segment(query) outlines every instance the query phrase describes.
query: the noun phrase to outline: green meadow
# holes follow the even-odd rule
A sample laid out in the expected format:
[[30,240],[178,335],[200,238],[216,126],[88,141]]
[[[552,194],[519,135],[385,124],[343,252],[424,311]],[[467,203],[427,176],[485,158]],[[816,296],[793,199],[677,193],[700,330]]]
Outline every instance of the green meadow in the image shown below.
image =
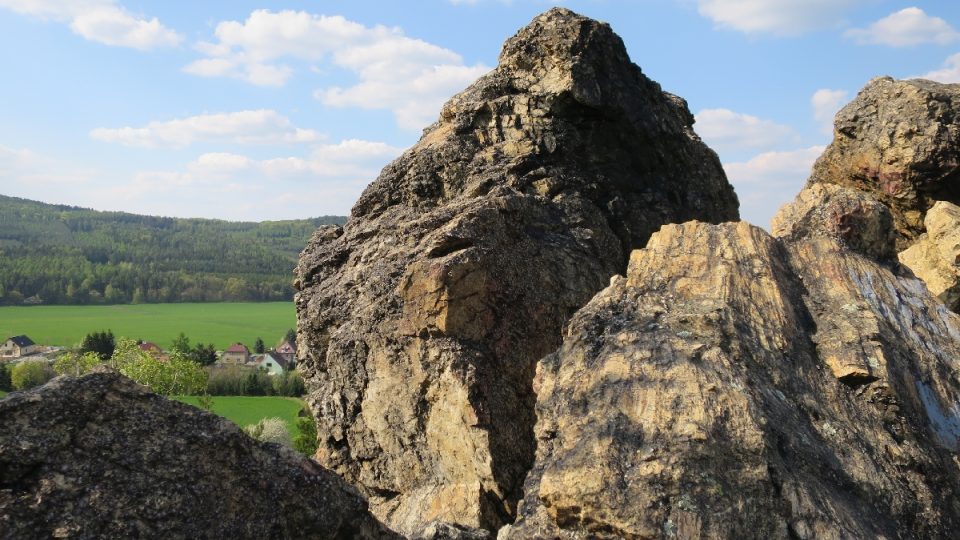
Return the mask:
[[[298,398],[280,397],[221,396],[212,396],[212,412],[225,418],[242,427],[256,423],[263,418],[278,417],[285,421],[292,438],[299,434],[296,424],[298,414],[305,406],[304,402]],[[177,400],[194,406],[199,407],[198,398],[193,396],[176,396]]]
[[297,326],[293,302],[270,302],[266,303],[186,303],[84,306],[0,306],[0,341],[15,335],[27,335],[38,344],[47,345],[72,346],[78,344],[87,333],[110,329],[116,336],[155,342],[162,348],[168,348],[181,331],[190,338],[192,344],[212,342],[217,349],[223,349],[235,342],[242,342],[251,347],[257,337],[261,337],[268,346],[272,346],[282,339],[287,330]]

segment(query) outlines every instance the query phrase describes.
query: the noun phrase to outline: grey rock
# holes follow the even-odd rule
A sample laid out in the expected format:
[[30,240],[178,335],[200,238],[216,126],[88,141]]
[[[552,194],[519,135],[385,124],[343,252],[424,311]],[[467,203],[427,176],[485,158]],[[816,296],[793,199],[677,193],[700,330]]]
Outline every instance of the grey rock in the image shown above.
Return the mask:
[[383,527],[368,511],[366,502],[353,488],[315,462],[282,446],[254,441],[232,423],[210,413],[156,395],[115,372],[97,372],[77,378],[60,377],[37,389],[10,394],[0,404],[0,537],[9,539],[92,538],[401,538]]

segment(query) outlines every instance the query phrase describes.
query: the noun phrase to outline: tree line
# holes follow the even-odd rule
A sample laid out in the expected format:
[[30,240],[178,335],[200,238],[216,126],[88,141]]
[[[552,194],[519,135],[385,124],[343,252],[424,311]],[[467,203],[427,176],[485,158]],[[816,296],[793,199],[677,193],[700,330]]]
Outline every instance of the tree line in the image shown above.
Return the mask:
[[0,195],[0,305],[43,304],[104,304],[236,301],[279,301],[292,299],[292,272],[299,254],[318,225],[343,222],[346,218],[335,216],[258,223],[145,216],[118,212],[103,212],[69,206],[53,205]]

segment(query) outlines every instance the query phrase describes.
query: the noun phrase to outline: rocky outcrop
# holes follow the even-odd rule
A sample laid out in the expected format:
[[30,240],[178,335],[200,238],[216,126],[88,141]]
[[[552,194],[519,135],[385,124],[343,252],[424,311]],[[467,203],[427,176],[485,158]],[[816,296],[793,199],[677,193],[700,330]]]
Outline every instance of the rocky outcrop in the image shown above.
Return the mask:
[[[851,249],[878,260],[904,263],[953,309],[960,308],[960,276],[951,257],[956,255],[958,247],[950,229],[956,225],[955,218],[938,205],[960,203],[960,123],[956,120],[960,107],[960,85],[942,84],[924,80],[898,81],[887,77],[873,79],[835,118],[834,140],[817,161],[806,186],[791,204],[785,205],[773,219],[772,230],[776,236],[791,239],[822,237],[835,238]],[[929,232],[930,223],[939,228]]]
[[921,281],[844,247],[839,240],[824,236],[783,242],[746,223],[715,225],[693,222],[661,228],[644,249],[633,252],[625,278],[617,277],[570,321],[562,347],[540,363],[534,385],[538,392],[537,459],[527,481],[518,523],[501,530],[499,538],[950,538],[960,525],[960,318],[927,292]]
[[945,201],[938,201],[927,211],[924,221],[925,231],[911,247],[899,253],[898,257],[900,262],[912,270],[914,274],[925,282],[929,290],[954,311],[960,311],[960,207]]
[[923,220],[925,213],[938,200],[960,203],[960,124],[956,119],[960,104],[960,85],[938,83],[919,79],[898,81],[888,77],[879,77],[869,82],[859,93],[856,98],[837,113],[834,124],[834,140],[815,164],[808,185],[835,184],[868,194],[890,208],[894,222],[896,251],[901,251],[913,243],[924,231]]
[[366,503],[352,487],[315,463],[282,446],[254,441],[229,421],[187,405],[157,396],[115,372],[99,372],[76,378],[61,377],[38,389],[9,395],[0,402],[0,537],[9,539],[56,538],[397,538],[368,513]]
[[608,26],[559,8],[541,15],[504,44],[498,67],[444,105],[439,119],[413,148],[389,165],[360,197],[346,226],[320,229],[302,254],[296,273],[299,356],[311,391],[308,400],[319,422],[320,446],[316,458],[368,494],[373,511],[395,529],[412,534],[435,520],[492,530],[512,520],[524,476],[534,458],[534,395],[531,385],[537,360],[560,346],[562,325],[616,274],[624,271],[629,251],[642,245],[662,224],[697,219],[716,222],[737,219],[737,201],[716,157],[692,131],[693,118],[682,100],[663,91],[630,62],[621,41]]

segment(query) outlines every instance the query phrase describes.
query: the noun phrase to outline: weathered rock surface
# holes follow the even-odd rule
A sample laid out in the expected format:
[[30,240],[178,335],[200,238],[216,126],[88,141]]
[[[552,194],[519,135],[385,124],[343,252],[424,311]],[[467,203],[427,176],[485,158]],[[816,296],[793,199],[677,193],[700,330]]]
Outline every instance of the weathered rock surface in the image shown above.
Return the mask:
[[0,401],[0,537],[12,539],[45,538],[397,538],[368,513],[366,502],[353,488],[324,468],[284,447],[254,441],[233,424],[217,416],[156,395],[116,373],[101,371],[77,379],[61,377],[36,390],[13,394]]
[[914,274],[925,282],[930,291],[954,311],[960,311],[960,255],[960,207],[945,201],[939,201],[926,213],[924,224],[926,232],[909,248],[899,253],[899,261],[912,270]]
[[925,80],[896,80],[886,77],[872,79],[859,93],[856,98],[837,113],[834,124],[834,139],[814,166],[808,186],[820,183],[841,185],[870,195],[890,208],[895,225],[896,250],[901,251],[913,243],[924,231],[923,220],[925,213],[938,200],[960,203],[960,122],[956,119],[960,106],[960,85],[938,83]]
[[852,250],[879,260],[893,260],[896,254],[895,247],[896,234],[893,225],[892,215],[888,207],[868,193],[834,184],[814,183],[802,190],[792,203],[785,204],[774,217],[771,223],[771,231],[775,236],[792,240],[821,237],[834,239]]
[[663,227],[643,250],[633,252],[626,278],[617,277],[570,321],[562,347],[538,365],[537,459],[526,484],[519,522],[500,531],[499,538],[950,538],[960,525],[960,318],[931,295],[917,278],[895,275],[890,268],[824,237],[783,242],[746,223],[715,225],[693,222]]
[[693,118],[682,100],[664,92],[629,61],[622,42],[608,26],[559,8],[541,15],[504,44],[498,67],[444,105],[440,118],[414,147],[387,167],[356,203],[346,226],[320,229],[302,254],[296,275],[300,362],[312,390],[308,400],[319,421],[320,445],[316,458],[368,494],[374,512],[396,530],[412,535],[429,522],[443,521],[492,530],[512,520],[524,476],[534,459],[534,394],[531,388],[536,360],[558,348],[563,324],[617,273],[624,271],[629,251],[642,245],[661,224],[696,219],[716,222],[737,219],[737,201],[716,157],[692,131]]

